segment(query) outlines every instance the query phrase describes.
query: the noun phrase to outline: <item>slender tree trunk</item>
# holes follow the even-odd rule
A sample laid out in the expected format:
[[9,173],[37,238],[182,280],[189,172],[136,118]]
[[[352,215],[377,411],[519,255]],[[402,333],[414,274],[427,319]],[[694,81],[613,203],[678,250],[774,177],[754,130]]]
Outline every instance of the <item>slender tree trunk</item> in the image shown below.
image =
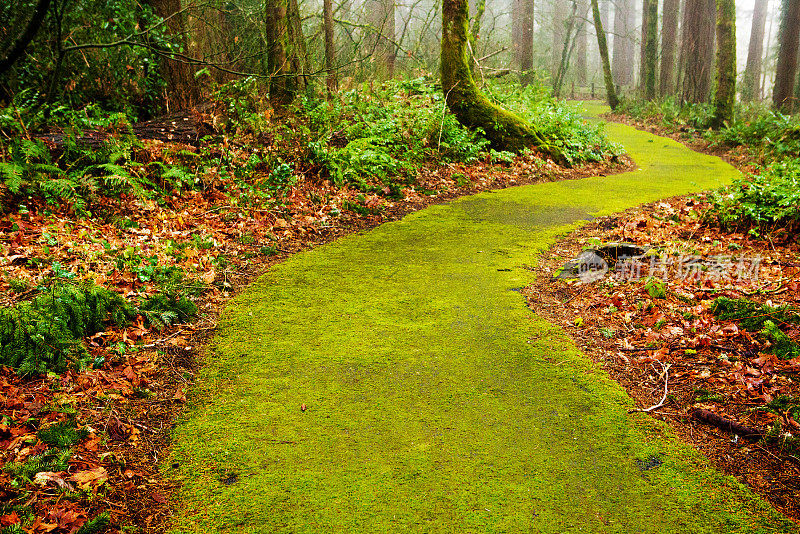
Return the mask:
[[715,0],[687,0],[685,7],[682,41],[684,64],[682,97],[684,101],[698,103],[707,101],[710,93],[714,50],[716,9]]
[[782,10],[779,39],[780,45],[777,62],[775,82],[773,92],[773,106],[783,111],[790,111],[793,106],[793,94],[798,62],[798,48],[800,44],[800,0],[784,0]]
[[645,42],[645,54],[643,66],[643,75],[644,95],[647,100],[654,100],[656,96],[656,81],[657,59],[658,51],[657,46],[658,0],[646,0],[645,6],[647,10],[647,15],[644,20],[646,21]]
[[587,82],[587,40],[588,35],[585,20],[587,18],[589,5],[585,0],[579,0],[578,14],[579,20],[575,24],[579,29],[575,37],[576,42],[575,45],[574,66],[575,78],[577,84],[581,86],[585,86]]
[[534,0],[523,0],[521,5],[520,36],[521,41],[519,47],[519,68],[522,73],[521,80],[522,85],[525,86],[532,82],[533,78],[534,42]]
[[325,46],[325,59],[327,74],[326,85],[328,94],[331,95],[338,92],[338,74],[335,63],[336,62],[335,53],[334,30],[333,9],[332,0],[323,0],[323,19]]
[[269,82],[269,96],[272,107],[277,111],[281,111],[293,101],[297,92],[298,83],[295,62],[291,60],[293,52],[289,34],[288,9],[290,0],[266,0],[266,26],[268,65],[270,77]]
[[755,0],[746,67],[743,75],[741,92],[743,100],[750,101],[760,98],[761,90],[761,77],[763,54],[765,30],[768,8],[768,0]]
[[492,103],[479,91],[473,77],[467,48],[469,36],[467,0],[443,0],[442,20],[441,69],[441,82],[447,105],[460,122],[470,128],[482,128],[495,149],[518,150],[531,146],[536,146],[557,159],[563,160],[563,155],[537,132],[535,128],[516,115],[507,111]]
[[717,39],[715,108],[711,127],[718,128],[722,127],[724,123],[733,121],[736,90],[736,38],[735,33],[736,19],[735,0],[716,0],[717,8],[716,39]]
[[633,0],[617,0],[615,4],[614,21],[613,62],[612,69],[613,77],[616,83],[622,86],[630,85],[633,79],[633,43],[632,39],[634,10],[633,5]]
[[639,61],[639,83],[640,93],[643,97],[645,93],[645,75],[646,53],[647,34],[648,24],[648,17],[649,13],[648,4],[649,0],[642,0],[642,7],[641,11],[642,15],[640,34],[639,50],[640,54]]
[[674,87],[675,54],[677,41],[678,20],[680,5],[680,0],[664,0],[662,22],[662,43],[660,77],[659,81],[660,87],[660,95],[664,97],[671,93]]
[[598,0],[591,0],[592,11],[599,51],[602,60],[604,79],[608,103],[613,111],[619,104],[611,69],[605,31],[602,22],[601,14],[598,5]]

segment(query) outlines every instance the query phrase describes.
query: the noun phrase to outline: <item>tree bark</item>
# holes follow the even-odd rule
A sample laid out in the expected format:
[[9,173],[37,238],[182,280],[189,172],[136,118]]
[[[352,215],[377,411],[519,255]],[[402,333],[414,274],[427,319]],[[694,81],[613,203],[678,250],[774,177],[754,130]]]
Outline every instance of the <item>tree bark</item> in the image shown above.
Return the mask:
[[598,4],[598,0],[591,0],[591,4],[595,28],[599,51],[601,57],[608,103],[612,110],[615,110],[619,103],[611,70],[606,36]]
[[615,4],[614,19],[613,61],[612,70],[613,77],[616,83],[622,86],[628,86],[633,80],[633,58],[634,50],[632,36],[634,25],[635,11],[633,7],[633,0],[617,0]]
[[715,0],[686,0],[682,36],[682,54],[684,61],[682,97],[684,101],[696,103],[707,102],[710,93],[715,35],[715,27],[716,11]]
[[664,0],[662,22],[662,37],[660,75],[659,84],[660,88],[659,92],[662,97],[669,95],[673,91],[674,85],[675,55],[676,50],[677,38],[678,19],[680,7],[680,0]]
[[800,0],[783,0],[781,23],[779,38],[780,43],[776,69],[776,74],[773,92],[773,105],[778,109],[785,112],[791,111],[793,104],[793,94],[797,70],[798,54],[798,49],[800,45]]
[[575,38],[576,42],[575,46],[574,65],[575,80],[578,85],[585,86],[587,82],[587,45],[588,37],[585,19],[587,18],[589,5],[585,0],[579,0],[578,16],[580,20],[575,23],[578,30]]
[[658,53],[657,44],[658,0],[645,0],[645,5],[647,16],[643,19],[646,23],[644,47],[643,79],[644,95],[646,100],[654,100],[656,96],[656,77],[657,57]]
[[293,50],[290,38],[288,16],[289,0],[266,0],[265,12],[266,32],[268,44],[267,50],[269,75],[269,96],[272,107],[277,111],[281,111],[293,101],[296,95],[298,87],[297,72],[295,68],[296,62],[292,60]]
[[520,35],[519,56],[518,65],[521,72],[521,82],[524,87],[532,82],[533,78],[534,42],[534,0],[522,0],[521,5]]
[[552,70],[551,70],[553,81],[558,76],[565,44],[566,32],[566,26],[569,12],[568,9],[567,0],[553,0],[552,7],[552,26],[553,31],[552,52]]
[[547,142],[534,127],[519,117],[491,103],[478,89],[473,78],[467,47],[469,37],[467,0],[443,0],[442,23],[441,66],[441,82],[447,105],[462,125],[471,128],[482,128],[494,148],[502,150],[520,150],[526,147],[535,146],[557,159],[563,161],[563,156],[558,149]]
[[747,101],[751,101],[755,99],[760,99],[761,91],[761,78],[765,30],[768,8],[768,0],[756,0],[754,7],[746,67],[743,77],[741,91],[743,100]]
[[720,128],[727,122],[733,122],[736,90],[736,38],[735,33],[736,19],[735,0],[716,0],[717,10],[716,37],[717,41],[715,109],[711,124],[713,128]]
[[29,23],[21,35],[16,40],[10,49],[6,57],[0,60],[0,76],[2,76],[22,55],[41,27],[52,0],[39,0]]
[[336,67],[334,32],[333,7],[332,0],[323,0],[323,19],[325,46],[325,59],[327,74],[326,83],[327,91],[329,96],[338,92],[338,74]]

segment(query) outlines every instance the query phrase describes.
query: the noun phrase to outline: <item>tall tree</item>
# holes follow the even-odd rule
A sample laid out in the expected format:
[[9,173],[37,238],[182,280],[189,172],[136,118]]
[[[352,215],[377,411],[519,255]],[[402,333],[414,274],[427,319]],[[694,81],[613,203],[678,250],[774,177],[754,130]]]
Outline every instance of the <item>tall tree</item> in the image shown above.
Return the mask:
[[578,29],[575,38],[574,66],[575,78],[576,83],[581,86],[585,86],[587,81],[587,47],[588,35],[585,20],[588,14],[589,3],[584,0],[579,0],[577,13],[579,19],[575,24]]
[[613,57],[612,74],[616,83],[623,86],[631,84],[633,80],[633,69],[634,47],[632,36],[635,24],[635,12],[633,0],[617,0],[615,3],[613,36]]
[[714,114],[712,118],[712,127],[719,128],[726,122],[732,122],[734,115],[734,109],[736,90],[736,38],[735,34],[736,18],[735,0],[716,0],[717,10],[716,37],[717,41],[716,72],[716,90],[714,102]]
[[334,24],[332,0],[323,0],[323,19],[325,50],[325,60],[327,73],[326,86],[329,95],[336,93],[338,90],[338,74],[336,69],[335,60]]
[[616,109],[619,103],[611,70],[605,31],[603,26],[601,14],[598,4],[598,0],[591,0],[591,4],[596,35],[603,68],[604,78],[608,103],[612,110]]
[[784,111],[790,111],[792,107],[792,102],[795,80],[797,72],[798,52],[800,45],[800,0],[783,0],[779,38],[779,51],[777,61],[776,74],[773,92],[773,105],[777,108]]
[[761,94],[761,78],[765,30],[768,8],[768,0],[755,0],[746,67],[743,75],[741,92],[743,99],[748,101],[759,98]]
[[559,150],[546,141],[536,129],[518,116],[499,107],[491,102],[479,90],[473,78],[468,51],[469,32],[468,23],[468,0],[443,0],[441,59],[440,63],[442,88],[448,106],[460,123],[470,128],[481,128],[496,149],[519,150],[526,147],[535,146],[557,159],[563,160],[563,156]]
[[522,0],[519,7],[520,11],[520,20],[519,37],[520,41],[517,48],[517,64],[519,69],[522,73],[521,80],[523,86],[531,83],[533,78],[534,44],[534,0]]
[[664,0],[662,22],[662,30],[661,59],[659,83],[659,92],[662,97],[666,96],[671,93],[674,87],[675,51],[676,53],[678,21],[680,6],[680,0]]
[[379,71],[389,77],[393,76],[394,72],[396,57],[395,32],[395,7],[394,0],[366,0],[364,6],[367,12],[374,34],[369,41],[369,46],[372,51]]
[[0,75],[4,74],[23,54],[25,50],[34,38],[42,25],[52,0],[38,0],[36,6],[29,22],[26,26],[24,30],[13,43],[6,54],[0,61]]
[[682,43],[683,72],[682,85],[682,97],[684,101],[698,103],[707,101],[710,94],[715,36],[716,5],[714,0],[686,0],[683,20]]
[[290,5],[290,0],[266,0],[265,11],[266,34],[268,43],[267,52],[269,75],[269,91],[270,103],[276,111],[281,111],[294,100],[299,86],[296,54],[297,52],[291,38],[289,17]]
[[645,0],[644,7],[646,11],[646,16],[643,16],[643,24],[645,28],[644,35],[644,61],[642,65],[642,75],[644,94],[646,100],[653,100],[656,96],[656,77],[657,57],[658,53],[657,44],[658,0]]

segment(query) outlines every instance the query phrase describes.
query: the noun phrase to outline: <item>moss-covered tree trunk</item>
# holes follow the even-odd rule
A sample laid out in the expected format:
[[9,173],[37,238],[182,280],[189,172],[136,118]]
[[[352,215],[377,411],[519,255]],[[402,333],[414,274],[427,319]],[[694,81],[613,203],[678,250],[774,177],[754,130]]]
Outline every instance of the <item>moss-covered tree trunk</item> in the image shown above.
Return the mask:
[[793,104],[792,100],[797,70],[799,41],[798,36],[800,32],[800,0],[782,0],[781,23],[779,35],[780,46],[777,60],[776,73],[773,91],[773,105],[778,109],[785,112],[791,111]]
[[266,0],[266,35],[268,43],[267,55],[270,78],[269,83],[269,92],[270,102],[273,108],[280,111],[292,102],[296,96],[298,84],[297,73],[294,67],[296,62],[291,59],[293,53],[289,30],[288,12],[289,0]]
[[645,7],[647,11],[645,19],[646,25],[646,36],[644,45],[643,80],[644,96],[646,100],[654,100],[656,96],[656,74],[658,50],[658,38],[657,34],[658,22],[658,0],[646,0]]
[[674,90],[675,55],[677,43],[678,17],[680,8],[680,0],[664,0],[663,7],[661,45],[661,60],[659,82],[659,92],[661,97],[665,97],[671,94]]
[[480,128],[484,130],[493,147],[497,149],[518,151],[524,148],[535,146],[562,162],[563,157],[558,149],[550,144],[538,133],[534,127],[515,114],[507,111],[492,103],[478,90],[472,74],[468,49],[469,34],[468,21],[468,0],[443,0],[443,29],[441,51],[441,74],[442,86],[448,106],[460,123],[469,128]]
[[726,122],[733,121],[736,90],[736,49],[735,26],[736,21],[735,0],[716,0],[717,11],[716,36],[717,40],[716,77],[716,86],[714,114],[712,120],[712,127],[719,128]]
[[608,103],[612,110],[616,109],[619,103],[612,74],[609,56],[607,41],[598,4],[598,0],[591,0],[591,4],[599,51],[601,56]]

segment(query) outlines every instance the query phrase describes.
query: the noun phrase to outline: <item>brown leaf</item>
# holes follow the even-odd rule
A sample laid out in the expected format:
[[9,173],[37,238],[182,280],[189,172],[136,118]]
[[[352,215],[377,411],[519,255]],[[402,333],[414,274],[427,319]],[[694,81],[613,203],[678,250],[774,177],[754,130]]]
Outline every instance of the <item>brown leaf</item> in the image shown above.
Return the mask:
[[103,484],[108,478],[108,474],[105,468],[101,466],[96,467],[95,469],[80,471],[74,474],[69,480],[76,481],[81,489],[86,490],[93,486],[96,487]]

